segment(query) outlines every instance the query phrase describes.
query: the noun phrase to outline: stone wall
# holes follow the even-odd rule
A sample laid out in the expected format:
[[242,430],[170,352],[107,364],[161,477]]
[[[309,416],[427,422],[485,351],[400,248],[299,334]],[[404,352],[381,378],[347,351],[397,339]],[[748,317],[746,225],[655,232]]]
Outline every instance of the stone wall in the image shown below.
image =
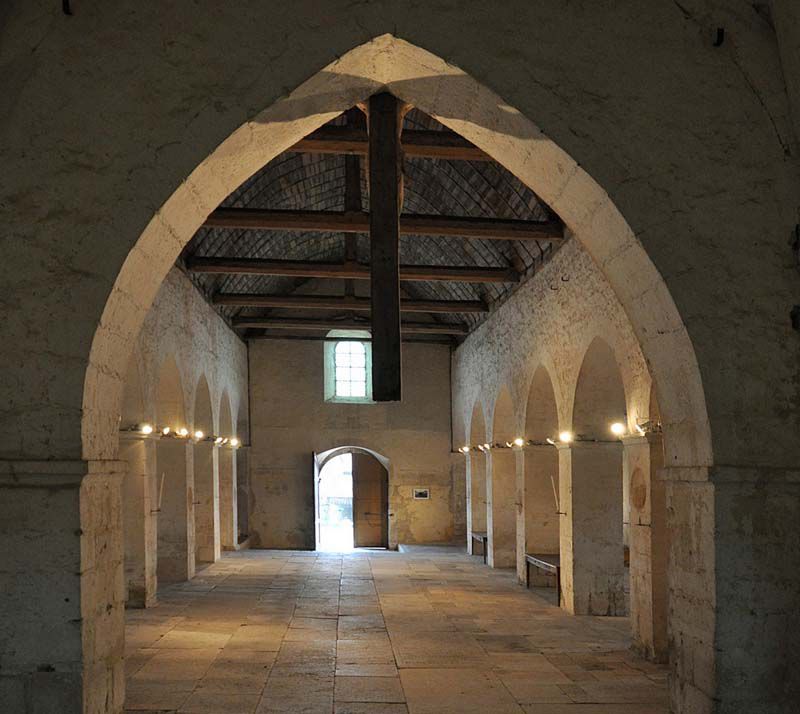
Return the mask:
[[587,253],[573,240],[562,247],[540,273],[526,283],[457,349],[453,358],[453,418],[454,436],[457,444],[468,443],[474,406],[479,401],[486,415],[486,441],[492,441],[496,397],[504,386],[509,390],[513,403],[515,428],[520,435],[524,432],[529,389],[537,367],[544,366],[549,372],[555,394],[560,429],[571,429],[575,391],[584,355],[594,339],[601,338],[613,349],[625,390],[628,418],[631,424],[648,417],[651,381],[645,361],[626,315],[607,282]]
[[[218,3],[179,0],[165,4],[76,3],[69,18],[51,1],[3,3],[0,53],[7,109],[0,120],[2,249],[3,329],[0,345],[0,451],[8,472],[47,477],[52,462],[115,459],[122,386],[135,335],[174,259],[212,208],[253,171],[313,128],[372,92],[387,88],[455,128],[500,160],[555,209],[593,256],[626,310],[665,400],[667,466],[675,477],[667,496],[681,525],[702,530],[701,550],[686,550],[685,572],[697,573],[690,595],[720,590],[717,607],[703,623],[723,622],[724,642],[676,640],[680,653],[678,709],[699,712],[724,707],[737,673],[797,667],[798,629],[783,627],[774,638],[748,635],[791,615],[785,604],[797,591],[797,569],[776,580],[766,577],[769,563],[755,557],[753,575],[778,608],[745,609],[724,574],[736,571],[736,554],[755,537],[738,523],[738,502],[764,509],[762,542],[795,542],[799,525],[782,519],[784,502],[795,497],[792,472],[800,459],[797,365],[800,342],[788,315],[800,299],[796,260],[788,244],[797,220],[798,164],[786,83],[796,100],[797,34],[792,0],[757,3],[711,0],[655,3],[553,3],[548,0],[412,4],[378,0],[370,4],[300,2],[276,12],[273,3],[250,3],[239,14]],[[51,553],[53,569],[40,571],[42,586],[52,588],[77,557]],[[751,698],[769,696],[772,711],[792,711],[787,691],[750,688]],[[387,33],[409,42],[384,39],[353,62],[352,50]],[[3,498],[23,507],[20,495],[4,483]],[[714,540],[724,534],[730,546],[714,550]],[[317,83],[291,93],[311,76]],[[753,481],[761,491],[744,498]]]
[[[177,366],[183,398],[182,410],[187,424],[170,424],[173,428],[184,426],[192,429],[196,426],[195,408],[198,401],[198,388],[205,387],[204,378],[209,387],[214,431],[229,436],[237,435],[243,443],[247,442],[248,403],[247,398],[247,346],[210,306],[184,273],[174,267],[166,277],[143,324],[128,365],[122,412],[122,429],[141,421],[157,424],[159,400],[164,396],[157,392],[162,365],[171,357]],[[231,425],[219,425],[223,398],[229,399],[230,406],[224,409],[236,428],[232,432]]]
[[[403,402],[383,404],[343,404],[324,401],[323,342],[276,340],[250,341],[250,377],[252,446],[250,452],[250,532],[253,546],[269,548],[314,548],[313,454],[344,446],[361,446],[389,458],[389,544],[450,542],[454,538],[457,518],[454,509],[461,509],[459,486],[454,493],[452,465],[457,470],[460,462],[451,455],[450,404],[450,347],[403,343]],[[431,487],[431,500],[412,500],[412,487]]]
[[[182,580],[193,575],[196,555],[207,561],[218,555],[220,543],[228,548],[237,547],[236,455],[230,446],[160,438],[159,429],[169,426],[173,434],[181,427],[230,438],[236,436],[244,443],[248,443],[247,346],[212,309],[185,274],[175,267],[166,277],[145,320],[128,365],[121,419],[122,430],[147,422],[156,430],[149,436],[123,430],[120,440],[120,458],[129,464],[123,487],[125,527],[125,579],[129,605],[150,605],[155,601],[158,576],[163,580]],[[195,542],[206,546],[195,554]]]

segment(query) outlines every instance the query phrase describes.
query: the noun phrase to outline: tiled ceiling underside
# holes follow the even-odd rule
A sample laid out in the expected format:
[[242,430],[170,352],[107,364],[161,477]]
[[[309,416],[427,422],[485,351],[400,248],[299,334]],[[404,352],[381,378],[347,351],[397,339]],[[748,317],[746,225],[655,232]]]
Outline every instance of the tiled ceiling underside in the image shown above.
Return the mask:
[[[544,221],[550,217],[547,210],[534,193],[500,165],[490,162],[405,158],[403,213]],[[334,211],[344,211],[345,156],[286,152],[266,165],[223,201],[222,207]],[[293,260],[344,261],[344,234],[332,233],[249,230],[201,227],[186,248],[183,257],[233,257]],[[528,276],[552,253],[552,246],[534,241],[487,240],[461,237],[401,235],[402,264],[515,268]],[[216,293],[287,294],[313,293],[314,279],[270,276],[193,274],[192,279],[209,299]],[[409,298],[432,300],[483,300],[493,307],[505,300],[516,285],[512,283],[418,282],[401,282],[402,293]],[[224,318],[272,316],[333,317],[333,313],[215,306]],[[467,324],[472,329],[487,316],[483,314],[438,314],[427,317],[406,314],[405,319]],[[404,128],[445,130],[441,124],[416,109],[407,113]],[[357,236],[357,254],[359,262],[369,263],[369,241],[366,235]],[[363,209],[369,211],[368,188],[362,159],[361,183]],[[355,281],[359,295],[368,290],[368,281]],[[343,116],[330,124],[344,124]]]

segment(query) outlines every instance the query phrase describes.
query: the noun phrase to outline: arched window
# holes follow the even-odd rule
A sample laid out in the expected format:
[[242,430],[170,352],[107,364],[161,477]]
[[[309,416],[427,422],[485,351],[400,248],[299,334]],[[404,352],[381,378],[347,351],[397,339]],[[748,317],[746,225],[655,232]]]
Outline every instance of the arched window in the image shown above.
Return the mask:
[[329,340],[325,344],[325,400],[335,402],[372,403],[371,366],[371,343],[363,342],[357,338],[369,337],[369,333],[361,331],[334,330],[328,334]]

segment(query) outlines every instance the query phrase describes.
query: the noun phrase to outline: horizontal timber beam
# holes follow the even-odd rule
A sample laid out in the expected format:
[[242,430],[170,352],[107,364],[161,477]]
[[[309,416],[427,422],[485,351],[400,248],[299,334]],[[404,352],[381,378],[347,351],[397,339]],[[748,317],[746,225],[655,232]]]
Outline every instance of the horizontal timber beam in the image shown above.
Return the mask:
[[[350,338],[342,337],[329,337],[322,335],[304,334],[306,335],[291,335],[283,333],[272,334],[265,331],[259,334],[249,334],[244,337],[248,340],[289,340],[304,341],[327,342],[371,342],[372,338],[362,337],[354,337]],[[435,335],[430,335],[412,336],[406,335],[401,337],[401,341],[405,343],[427,344],[448,345],[452,346],[456,344],[455,337],[451,336]]]
[[[341,329],[370,330],[370,322],[331,320],[322,320],[295,318],[237,318],[233,320],[234,328],[272,329],[305,330],[311,331]],[[429,323],[419,322],[407,322],[401,324],[401,332],[409,334],[458,335],[468,335],[469,329],[466,325],[460,324]]]
[[[231,306],[279,308],[352,310],[369,312],[371,308],[371,300],[367,297],[330,295],[322,296],[251,294],[218,293],[211,298],[214,304]],[[452,313],[488,313],[488,306],[480,301],[458,301],[401,299],[400,308],[401,312]]]
[[[401,136],[401,144],[404,155],[410,157],[456,160],[464,160],[488,162],[493,160],[490,156],[457,134],[449,131],[423,130],[404,130]],[[329,126],[317,130],[290,148],[289,151],[304,153],[365,155],[368,151],[368,138],[366,132],[348,127],[336,126]]]
[[[293,261],[244,258],[227,258],[193,257],[186,260],[187,269],[196,273],[219,274],[243,274],[297,277],[334,278],[365,280],[371,279],[369,265],[355,264],[327,263],[312,261]],[[487,268],[459,266],[428,266],[400,265],[400,281],[431,281],[485,283],[516,283],[521,281],[521,274],[510,268]]]
[[[490,240],[536,240],[559,242],[564,240],[563,227],[559,221],[532,221],[486,218],[402,214],[400,218],[400,234],[480,238]],[[368,213],[359,211],[345,212],[277,210],[237,208],[219,208],[210,214],[204,223],[205,227],[216,227],[242,229],[323,232],[369,233],[370,217]]]

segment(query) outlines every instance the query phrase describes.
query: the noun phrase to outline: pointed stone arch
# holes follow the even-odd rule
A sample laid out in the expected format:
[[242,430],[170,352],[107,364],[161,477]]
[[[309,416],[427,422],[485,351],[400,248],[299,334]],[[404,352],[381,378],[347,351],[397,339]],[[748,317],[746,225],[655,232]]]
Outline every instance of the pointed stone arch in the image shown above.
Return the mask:
[[558,487],[559,475],[558,452],[546,439],[557,440],[559,430],[559,418],[555,392],[551,375],[547,368],[540,364],[534,371],[528,390],[525,408],[525,423],[524,438],[530,442],[525,448],[523,454],[523,466],[519,488],[518,498],[521,508],[517,523],[517,571],[519,580],[525,583],[527,572],[524,554],[545,555],[559,555]]
[[599,265],[625,309],[661,387],[672,465],[711,463],[711,441],[702,382],[690,339],[664,282],[627,223],[601,187],[530,120],[468,74],[423,49],[389,35],[382,35],[350,51],[238,129],[196,168],[158,210],[131,251],[116,280],[92,343],[84,386],[82,428],[83,452],[86,459],[113,458],[116,452],[116,426],[120,409],[122,378],[134,339],[162,280],[180,252],[211,211],[240,184],[262,166],[315,129],[373,93],[385,90],[416,106],[477,145],[527,184],[558,214]]
[[472,553],[475,542],[471,536],[476,533],[484,534],[486,530],[487,511],[486,506],[486,457],[484,452],[478,449],[478,445],[483,445],[488,439],[483,407],[479,397],[473,406],[467,431],[472,449],[468,454],[467,467],[467,504],[467,526],[468,552]]

